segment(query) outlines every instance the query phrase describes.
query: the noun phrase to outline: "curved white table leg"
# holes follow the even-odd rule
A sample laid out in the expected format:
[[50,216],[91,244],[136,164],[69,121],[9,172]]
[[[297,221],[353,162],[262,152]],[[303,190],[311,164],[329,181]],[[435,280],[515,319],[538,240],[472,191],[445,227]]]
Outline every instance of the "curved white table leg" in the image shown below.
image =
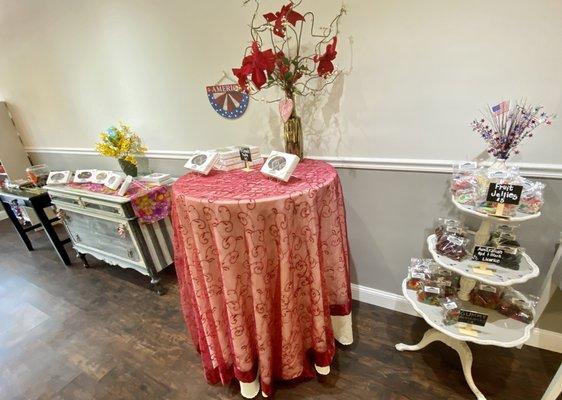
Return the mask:
[[437,330],[432,328],[427,331],[419,343],[415,345],[408,345],[401,343],[395,346],[398,351],[415,351],[423,349],[428,345],[436,341],[440,341],[456,351],[460,358],[466,381],[478,400],[486,400],[483,394],[479,391],[474,382],[471,370],[473,361],[473,357],[470,348],[465,342],[457,340],[448,336]]
[[424,335],[420,342],[415,345],[408,345],[401,343],[394,346],[399,351],[415,351],[420,350],[424,348],[431,343],[437,340],[443,341],[442,336],[446,336],[440,332],[434,329],[429,329]]

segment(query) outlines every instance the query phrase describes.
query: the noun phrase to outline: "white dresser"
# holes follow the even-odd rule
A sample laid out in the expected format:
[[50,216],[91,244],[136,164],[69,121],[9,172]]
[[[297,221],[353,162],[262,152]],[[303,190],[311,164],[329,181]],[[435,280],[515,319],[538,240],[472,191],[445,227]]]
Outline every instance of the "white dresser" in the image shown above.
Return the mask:
[[169,217],[151,224],[140,222],[134,212],[129,198],[103,194],[62,186],[46,186],[48,191],[61,219],[66,227],[78,256],[82,259],[85,267],[89,267],[85,255],[89,254],[112,265],[134,269],[143,274],[149,276],[152,287],[159,295],[164,294],[165,290],[160,283],[158,272],[170,265],[173,261],[173,254],[171,222]]

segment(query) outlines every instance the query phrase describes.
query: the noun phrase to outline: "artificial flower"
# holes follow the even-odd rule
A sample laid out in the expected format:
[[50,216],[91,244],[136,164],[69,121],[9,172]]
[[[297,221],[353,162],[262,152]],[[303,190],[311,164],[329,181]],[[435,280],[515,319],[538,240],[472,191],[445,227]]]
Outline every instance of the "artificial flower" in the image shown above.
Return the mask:
[[276,56],[271,49],[263,51],[260,50],[258,44],[254,41],[252,44],[252,53],[249,55],[244,57],[241,67],[232,70],[234,75],[238,78],[238,82],[241,88],[248,90],[248,76],[251,75],[251,79],[258,90],[267,82],[267,78],[275,69]]
[[305,21],[304,16],[297,12],[293,10],[293,3],[288,4],[283,6],[279,12],[273,13],[268,13],[263,15],[267,22],[273,23],[273,33],[277,36],[283,38],[285,35],[285,28],[283,24],[286,21],[295,27],[297,21]]
[[322,55],[314,55],[314,61],[318,63],[317,71],[320,76],[325,78],[334,71],[334,66],[332,62],[335,58],[337,54],[336,47],[337,41],[337,37],[334,37],[331,44],[330,42],[326,47],[325,53]]

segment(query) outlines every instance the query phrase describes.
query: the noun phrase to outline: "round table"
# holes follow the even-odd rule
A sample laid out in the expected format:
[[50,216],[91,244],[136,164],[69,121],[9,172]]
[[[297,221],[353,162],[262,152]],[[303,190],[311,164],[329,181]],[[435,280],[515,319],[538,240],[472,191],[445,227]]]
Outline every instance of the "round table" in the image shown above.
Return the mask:
[[345,212],[341,185],[335,169],[327,163],[305,159],[298,165],[289,182],[285,183],[264,176],[257,165],[252,171],[211,172],[208,176],[191,173],[184,175],[173,186],[173,210],[175,266],[178,277],[183,314],[194,343],[202,357],[206,379],[210,382],[228,384],[233,377],[240,381],[243,396],[250,397],[257,395],[260,385],[263,395],[272,395],[275,381],[311,377],[317,372],[326,374],[335,352],[335,340],[348,345],[353,341],[351,330],[351,297]]

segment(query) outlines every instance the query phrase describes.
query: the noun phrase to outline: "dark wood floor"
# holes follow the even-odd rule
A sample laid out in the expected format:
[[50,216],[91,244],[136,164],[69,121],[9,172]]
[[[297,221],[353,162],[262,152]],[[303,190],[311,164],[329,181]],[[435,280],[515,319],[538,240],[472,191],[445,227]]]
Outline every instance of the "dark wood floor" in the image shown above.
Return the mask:
[[[37,251],[27,252],[7,220],[0,223],[0,399],[241,399],[236,383],[229,387],[211,386],[205,383],[199,358],[188,339],[178,307],[178,295],[173,270],[164,274],[165,284],[171,288],[167,295],[160,297],[147,290],[147,280],[135,271],[126,271],[92,260],[92,269],[86,270],[77,262],[67,269],[61,264],[41,232],[32,234]],[[275,397],[279,399],[366,399],[401,400],[472,399],[472,395],[465,383],[456,353],[439,342],[420,352],[399,354],[393,347],[398,342],[414,343],[419,340],[428,327],[421,319],[360,303],[354,303],[355,344],[346,348],[340,347],[330,375],[298,384],[282,384]],[[475,358],[474,374],[476,382],[489,399],[539,400],[562,359],[561,355],[526,346],[522,350],[472,346]]]

